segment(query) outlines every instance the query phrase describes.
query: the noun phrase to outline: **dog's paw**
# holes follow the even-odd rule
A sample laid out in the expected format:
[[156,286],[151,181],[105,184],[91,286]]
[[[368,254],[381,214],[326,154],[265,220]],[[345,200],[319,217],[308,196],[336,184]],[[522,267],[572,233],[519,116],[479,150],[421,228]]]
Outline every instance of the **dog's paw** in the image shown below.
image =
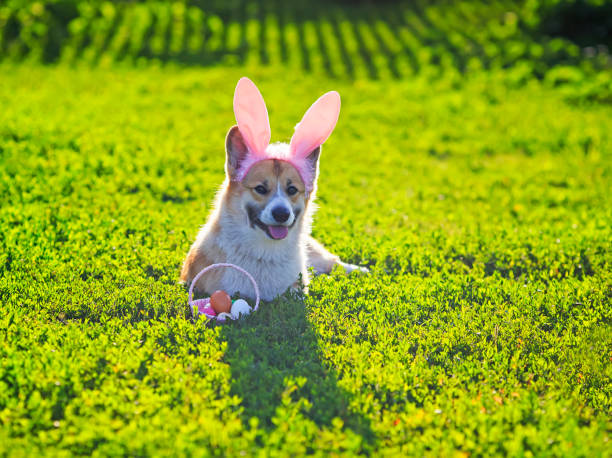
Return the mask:
[[356,272],[361,274],[365,274],[371,272],[368,268],[356,265],[340,262],[339,264],[342,266],[347,274],[352,274],[350,273]]

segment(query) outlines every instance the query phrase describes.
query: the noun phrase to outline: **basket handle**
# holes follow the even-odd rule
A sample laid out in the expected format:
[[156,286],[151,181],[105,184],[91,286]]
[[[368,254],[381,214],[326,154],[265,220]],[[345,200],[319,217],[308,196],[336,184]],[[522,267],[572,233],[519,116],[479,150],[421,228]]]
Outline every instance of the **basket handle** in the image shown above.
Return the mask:
[[250,273],[238,266],[230,263],[218,263],[216,264],[212,264],[202,269],[194,278],[191,283],[189,290],[188,297],[188,301],[190,305],[192,303],[193,291],[196,283],[202,275],[209,271],[219,267],[230,267],[244,274],[248,277],[252,284],[254,288],[256,295],[256,300],[255,305],[253,311],[256,311],[258,308],[260,300],[260,294],[258,286],[256,282]]

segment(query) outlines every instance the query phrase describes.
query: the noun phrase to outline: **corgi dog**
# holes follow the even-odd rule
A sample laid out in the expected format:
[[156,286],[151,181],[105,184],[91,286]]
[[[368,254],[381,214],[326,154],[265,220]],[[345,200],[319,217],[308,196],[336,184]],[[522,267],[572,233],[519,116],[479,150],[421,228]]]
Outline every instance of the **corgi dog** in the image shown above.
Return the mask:
[[[251,80],[242,77],[236,87],[233,106],[237,124],[230,129],[226,137],[226,178],[216,197],[214,208],[206,223],[200,230],[183,263],[180,279],[188,285],[202,269],[213,263],[230,263],[240,266],[251,274],[259,285],[261,300],[270,301],[292,288],[297,289],[309,283],[309,267],[316,273],[328,273],[338,264],[348,273],[355,271],[367,272],[366,268],[345,263],[328,251],[310,235],[321,147],[333,130],[338,119],[340,107],[340,95],[334,91],[326,93],[312,105],[296,128],[290,143],[270,143],[271,134],[267,109],[262,95]],[[243,297],[254,298],[255,292],[251,283],[244,275],[232,269],[216,269],[199,278],[194,290],[209,294],[217,290],[224,290],[231,295],[238,293]]]

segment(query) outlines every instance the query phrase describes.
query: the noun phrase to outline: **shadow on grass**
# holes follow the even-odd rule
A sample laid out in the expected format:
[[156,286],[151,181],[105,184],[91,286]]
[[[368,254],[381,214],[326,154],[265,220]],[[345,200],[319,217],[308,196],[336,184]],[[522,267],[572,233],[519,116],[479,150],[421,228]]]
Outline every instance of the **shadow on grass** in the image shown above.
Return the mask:
[[298,298],[283,298],[262,306],[258,312],[247,319],[222,326],[221,338],[228,343],[224,358],[231,368],[232,378],[231,394],[242,398],[243,421],[248,422],[251,417],[258,417],[260,426],[273,429],[278,408],[282,406],[283,395],[289,385],[297,385],[297,389],[290,395],[292,401],[306,400],[311,404],[300,412],[320,427],[329,426],[334,418],[341,418],[345,426],[362,437],[366,446],[372,443],[374,437],[367,419],[349,409],[350,395],[338,385],[337,373],[322,359],[317,335],[308,320],[304,303]]

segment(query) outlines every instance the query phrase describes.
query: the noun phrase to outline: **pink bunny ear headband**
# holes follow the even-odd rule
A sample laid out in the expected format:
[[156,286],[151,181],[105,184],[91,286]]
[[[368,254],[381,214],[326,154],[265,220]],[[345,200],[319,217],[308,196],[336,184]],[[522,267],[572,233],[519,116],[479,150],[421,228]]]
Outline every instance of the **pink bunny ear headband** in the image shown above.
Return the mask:
[[311,152],[325,142],[332,132],[337,122],[340,109],[340,95],[335,91],[329,92],[320,97],[307,111],[301,121],[296,127],[290,142],[289,149],[270,148],[271,133],[268,115],[264,99],[255,85],[250,79],[243,77],[238,81],[235,91],[233,105],[237,123],[248,150],[247,156],[240,164],[235,176],[235,181],[242,181],[254,164],[260,161],[268,159],[276,159],[288,162],[295,167],[302,179],[308,192],[313,190],[316,169],[307,159]]

